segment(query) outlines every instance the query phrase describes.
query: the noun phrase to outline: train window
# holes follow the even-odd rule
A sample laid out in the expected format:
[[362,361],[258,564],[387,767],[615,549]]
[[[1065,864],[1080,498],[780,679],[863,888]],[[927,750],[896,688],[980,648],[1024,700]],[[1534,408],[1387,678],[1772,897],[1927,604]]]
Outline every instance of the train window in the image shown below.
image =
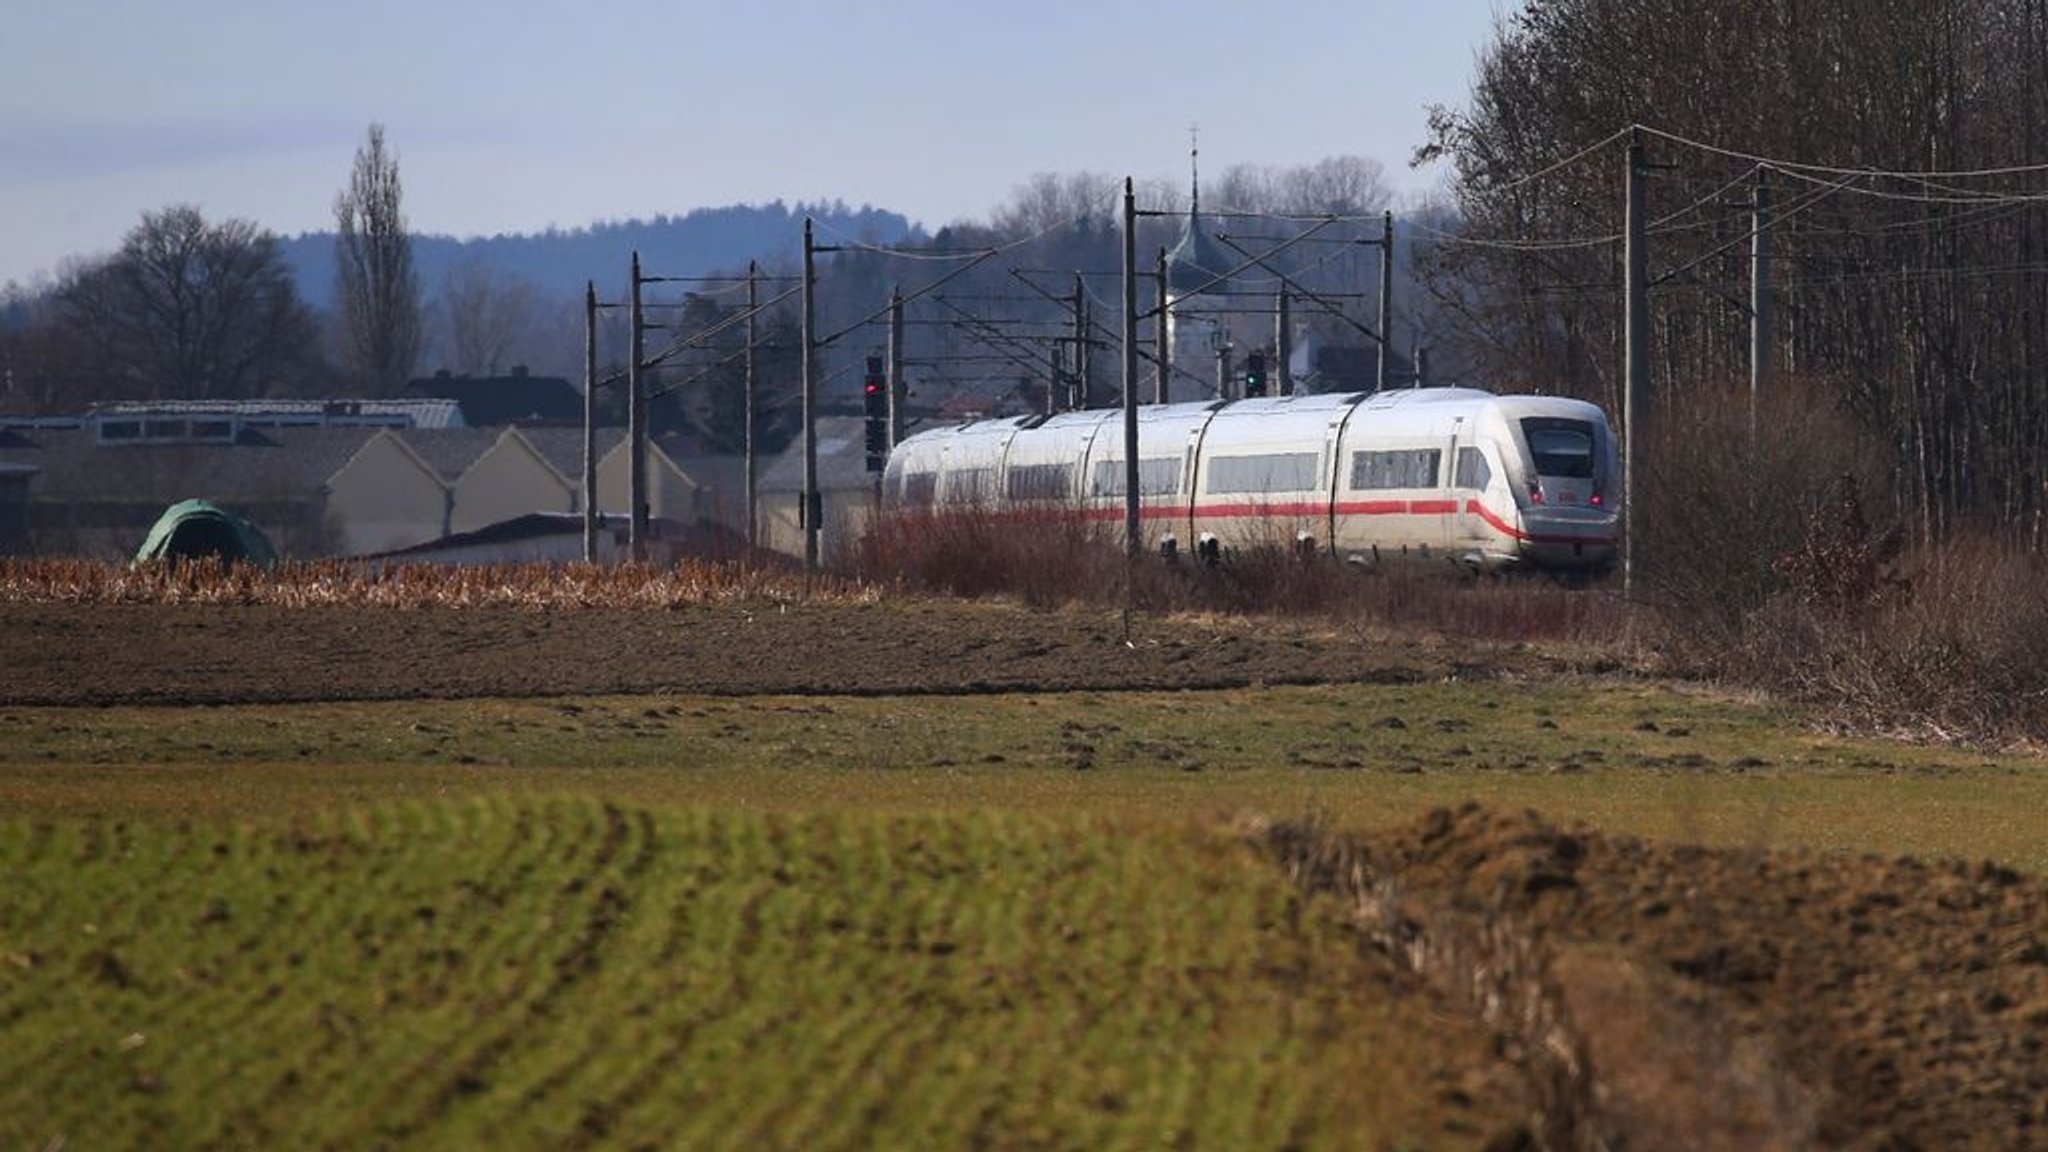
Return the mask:
[[1491,480],[1491,468],[1483,453],[1477,447],[1465,446],[1459,448],[1456,459],[1455,487],[1482,491],[1489,487]]
[[1303,453],[1277,453],[1237,457],[1215,457],[1209,463],[1207,490],[1210,494],[1303,491],[1316,488],[1318,453]]
[[[1141,497],[1172,496],[1178,494],[1181,462],[1177,457],[1145,459],[1139,460],[1139,491]],[[1124,494],[1124,460],[1103,460],[1096,462],[1091,480],[1090,496],[1120,499]]]
[[1014,465],[1006,470],[1007,497],[1013,501],[1064,501],[1071,497],[1073,468],[1071,464],[1038,464],[1034,465]]
[[1587,421],[1556,417],[1526,417],[1520,421],[1539,476],[1586,479],[1594,476],[1595,455],[1593,425]]
[[1355,452],[1352,457],[1350,485],[1353,490],[1432,488],[1438,486],[1442,452],[1439,448]]
[[902,481],[902,501],[907,506],[929,506],[935,501],[937,474],[930,472],[906,473]]
[[992,497],[994,489],[992,468],[969,468],[946,472],[946,500],[953,504],[973,504],[985,502]]

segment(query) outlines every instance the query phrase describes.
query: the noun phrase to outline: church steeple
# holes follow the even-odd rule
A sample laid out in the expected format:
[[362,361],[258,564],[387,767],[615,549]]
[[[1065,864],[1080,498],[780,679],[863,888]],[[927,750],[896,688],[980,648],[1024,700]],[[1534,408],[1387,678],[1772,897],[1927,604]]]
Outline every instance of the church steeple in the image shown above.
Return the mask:
[[1207,287],[1210,292],[1228,290],[1228,282],[1210,283],[1234,267],[1236,263],[1204,231],[1200,222],[1199,193],[1199,152],[1196,126],[1190,125],[1191,200],[1189,213],[1182,236],[1168,255],[1168,284],[1173,295],[1184,296]]

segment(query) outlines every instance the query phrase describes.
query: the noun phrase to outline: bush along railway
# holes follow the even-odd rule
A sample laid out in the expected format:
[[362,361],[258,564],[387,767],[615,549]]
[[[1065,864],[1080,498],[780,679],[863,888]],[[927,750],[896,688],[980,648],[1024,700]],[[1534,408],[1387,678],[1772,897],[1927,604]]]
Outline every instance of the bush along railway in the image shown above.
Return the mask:
[[[1283,546],[1365,564],[1407,558],[1445,559],[1474,568],[1597,572],[1612,566],[1618,551],[1620,477],[1612,432],[1602,410],[1586,401],[1455,388],[1428,388],[1375,393],[1329,394],[1146,406],[1138,412],[1140,521],[1148,547],[1215,560],[1241,548]],[[1126,468],[1121,410],[1099,408],[1056,415],[993,419],[922,432],[900,442],[889,456],[882,483],[885,507],[897,510],[980,509],[1021,524],[1074,512],[1095,520],[1123,517]]]

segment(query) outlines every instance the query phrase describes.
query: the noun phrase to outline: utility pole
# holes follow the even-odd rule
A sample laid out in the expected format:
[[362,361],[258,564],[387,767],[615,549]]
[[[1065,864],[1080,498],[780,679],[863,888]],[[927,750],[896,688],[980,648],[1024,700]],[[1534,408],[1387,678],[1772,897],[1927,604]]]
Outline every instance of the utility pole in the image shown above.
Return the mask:
[[630,329],[630,352],[628,369],[629,409],[629,490],[630,512],[629,542],[631,559],[636,563],[644,561],[647,555],[648,516],[646,461],[647,415],[642,373],[645,323],[642,293],[643,280],[638,252],[634,251],[631,258]]
[[[1125,522],[1127,562],[1135,563],[1142,546],[1139,503],[1139,444],[1137,410],[1138,367],[1136,269],[1136,229],[1137,215],[1133,180],[1127,176],[1123,196],[1122,271],[1123,323],[1122,358]],[[1163,398],[1166,361],[1162,360],[1160,386]],[[1166,314],[1162,310],[1160,317],[1163,326]]]
[[1637,464],[1647,455],[1637,450],[1648,426],[1648,383],[1649,361],[1648,324],[1648,265],[1646,245],[1646,162],[1641,128],[1632,128],[1627,156],[1625,268],[1626,312],[1625,392],[1623,455],[1623,574],[1625,595],[1633,593],[1640,492]]
[[889,446],[891,450],[903,439],[906,425],[907,383],[904,373],[906,351],[905,346],[904,298],[899,284],[892,292],[889,320],[887,358]]
[[1082,273],[1074,273],[1072,378],[1074,386],[1067,406],[1074,409],[1086,409],[1090,401],[1090,351],[1088,314]]
[[1059,340],[1055,339],[1049,343],[1048,360],[1049,375],[1048,380],[1045,413],[1048,417],[1056,415],[1062,410],[1060,399],[1063,384],[1062,351]]
[[1157,373],[1153,403],[1162,405],[1169,402],[1170,380],[1173,370],[1173,356],[1169,307],[1170,297],[1167,275],[1167,249],[1162,245],[1158,251],[1156,283],[1157,294],[1155,334],[1157,349]]
[[1751,290],[1752,312],[1750,370],[1750,430],[1753,438],[1757,429],[1759,407],[1770,376],[1774,318],[1772,280],[1772,199],[1767,168],[1758,167],[1756,178],[1752,239],[1752,269]]
[[1218,399],[1228,401],[1239,397],[1234,396],[1233,363],[1233,347],[1226,341],[1219,344],[1216,353],[1216,374]]
[[756,361],[758,294],[758,261],[749,261],[747,280],[747,310],[744,367],[745,406],[744,428],[746,538],[750,548],[758,547],[758,515],[757,502],[758,472],[757,445],[759,401]]
[[587,280],[585,300],[586,337],[585,344],[585,390],[583,410],[583,557],[586,564],[597,563],[598,518],[596,428],[597,414],[597,300],[594,283]]
[[1283,396],[1292,396],[1295,390],[1291,373],[1291,356],[1292,352],[1290,306],[1290,295],[1284,288],[1277,293],[1275,343],[1278,377],[1277,393]]
[[1393,280],[1393,221],[1391,210],[1384,212],[1382,238],[1379,246],[1381,255],[1378,330],[1381,337],[1377,386],[1379,391],[1385,391],[1389,385],[1390,362],[1393,354],[1391,327]]
[[806,216],[803,235],[803,269],[801,334],[802,350],[802,411],[804,447],[803,480],[799,518],[804,534],[805,569],[807,578],[818,566],[821,504],[817,487],[816,388],[815,252],[813,219]]

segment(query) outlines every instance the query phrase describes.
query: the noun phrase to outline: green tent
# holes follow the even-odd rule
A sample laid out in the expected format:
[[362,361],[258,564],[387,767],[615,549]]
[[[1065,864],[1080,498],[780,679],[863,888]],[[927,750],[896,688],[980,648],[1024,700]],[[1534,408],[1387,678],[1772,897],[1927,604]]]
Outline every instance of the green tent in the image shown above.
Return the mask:
[[240,561],[266,566],[277,562],[277,553],[263,532],[250,521],[203,500],[193,499],[173,504],[160,516],[135,556],[135,562],[159,559],[218,557],[229,563]]

